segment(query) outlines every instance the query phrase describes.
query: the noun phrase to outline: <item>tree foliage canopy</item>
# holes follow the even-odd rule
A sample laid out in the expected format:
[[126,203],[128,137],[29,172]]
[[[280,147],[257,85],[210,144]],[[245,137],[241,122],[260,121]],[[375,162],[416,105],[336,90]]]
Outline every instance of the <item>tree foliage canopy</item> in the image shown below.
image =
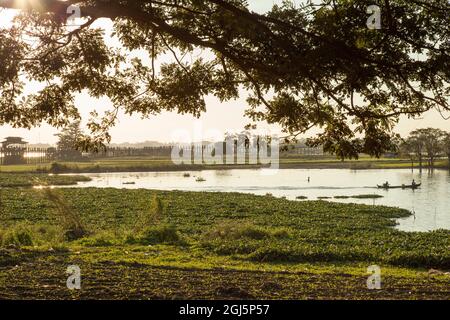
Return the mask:
[[441,155],[447,155],[450,161],[450,133],[436,128],[424,128],[422,129],[417,129],[411,132],[407,139],[403,143],[401,147],[403,150],[419,158],[420,166],[421,168],[424,155],[428,155],[429,166],[432,168],[437,157]]
[[[237,98],[242,87],[249,92],[247,114],[252,120],[280,124],[292,138],[314,127],[320,127],[322,132],[309,142],[324,145],[326,150],[344,157],[353,157],[362,152],[377,156],[390,146],[392,129],[402,114],[414,117],[434,108],[442,112],[449,110],[450,49],[449,6],[448,0],[339,0],[305,1],[305,5],[295,6],[286,1],[265,14],[251,13],[245,0],[87,0],[26,0],[20,1],[0,0],[0,7],[22,9],[14,25],[0,31],[0,123],[23,127],[37,126],[43,121],[61,128],[80,115],[74,103],[74,94],[85,90],[93,97],[108,97],[115,108],[99,119],[88,123],[92,133],[86,145],[109,140],[108,128],[114,125],[119,110],[148,117],[166,110],[198,116],[205,110],[204,97],[209,94],[224,100]],[[113,47],[105,41],[104,30],[95,27],[95,21],[102,18],[113,20],[114,36],[120,40],[121,48]],[[381,6],[382,30],[367,29],[367,7],[374,4]],[[79,6],[84,20],[80,28],[66,27],[67,7],[72,4]],[[35,81],[43,84],[42,89],[33,93],[24,92],[25,81]],[[158,66],[158,57],[172,55],[172,61]],[[131,55],[136,49],[147,54],[146,60]]]
[[58,138],[57,147],[57,154],[59,160],[72,160],[70,161],[80,160],[83,154],[77,149],[77,145],[83,137],[83,133],[80,127],[80,120],[76,120],[68,125],[62,129],[60,133],[56,134]]

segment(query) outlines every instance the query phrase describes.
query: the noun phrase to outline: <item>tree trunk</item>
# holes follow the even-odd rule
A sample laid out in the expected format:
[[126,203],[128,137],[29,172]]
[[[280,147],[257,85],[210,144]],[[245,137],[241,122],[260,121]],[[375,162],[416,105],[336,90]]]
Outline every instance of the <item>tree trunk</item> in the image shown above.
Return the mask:
[[419,153],[419,167],[420,171],[422,171],[423,163],[422,155]]

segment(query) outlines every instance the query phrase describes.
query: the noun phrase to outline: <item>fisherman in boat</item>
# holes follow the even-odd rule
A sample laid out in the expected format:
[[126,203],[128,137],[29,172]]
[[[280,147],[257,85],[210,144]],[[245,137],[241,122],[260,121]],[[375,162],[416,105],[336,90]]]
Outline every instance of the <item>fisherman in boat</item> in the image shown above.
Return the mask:
[[388,181],[386,181],[383,185],[383,187],[388,188],[389,188],[390,185]]
[[416,184],[415,179],[413,179],[412,183],[412,187],[416,187],[417,186],[417,182]]

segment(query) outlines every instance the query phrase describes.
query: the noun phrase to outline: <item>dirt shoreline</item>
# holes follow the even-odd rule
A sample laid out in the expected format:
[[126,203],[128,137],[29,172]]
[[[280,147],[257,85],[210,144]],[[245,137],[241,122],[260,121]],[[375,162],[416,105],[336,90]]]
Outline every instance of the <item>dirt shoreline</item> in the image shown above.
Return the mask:
[[[424,279],[412,279],[400,276],[389,276],[383,277],[383,290],[368,290],[366,286],[367,277],[343,273],[285,272],[256,272],[248,270],[220,270],[158,267],[140,264],[108,261],[89,263],[62,255],[53,256],[52,263],[44,256],[32,262],[23,262],[16,265],[0,267],[0,273],[3,284],[0,294],[0,299],[44,299],[59,300],[110,299],[114,300],[129,299],[149,300],[184,299],[217,299],[221,300],[260,299],[296,299],[300,300],[319,299],[352,300],[376,300],[383,299],[396,300],[423,299],[448,300],[450,294],[444,278],[429,276]],[[83,269],[82,290],[73,292],[67,289],[65,272],[67,265],[77,263]]]

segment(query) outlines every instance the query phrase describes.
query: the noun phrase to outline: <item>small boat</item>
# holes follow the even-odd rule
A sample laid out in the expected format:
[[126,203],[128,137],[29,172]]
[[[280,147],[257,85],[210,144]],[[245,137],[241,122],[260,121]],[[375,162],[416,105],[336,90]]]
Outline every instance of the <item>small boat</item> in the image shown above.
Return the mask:
[[418,189],[421,185],[421,183],[413,185],[389,186],[391,185],[378,185],[376,186],[380,189]]
[[123,182],[123,185],[133,185],[136,183],[134,182]]

